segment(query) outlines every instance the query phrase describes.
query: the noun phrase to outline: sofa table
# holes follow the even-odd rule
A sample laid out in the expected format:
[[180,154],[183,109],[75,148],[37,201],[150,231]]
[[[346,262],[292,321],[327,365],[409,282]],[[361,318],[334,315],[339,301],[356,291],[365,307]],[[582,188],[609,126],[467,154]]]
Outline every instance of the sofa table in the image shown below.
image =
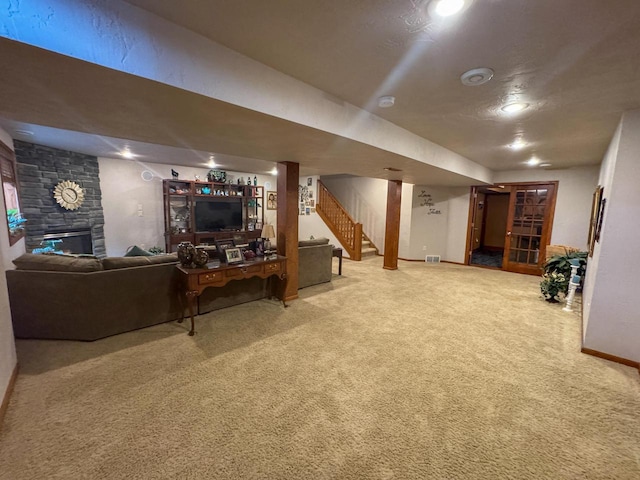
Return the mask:
[[342,273],[342,259],[343,249],[338,247],[334,247],[332,253],[332,257],[336,257],[339,259],[338,274],[339,275],[343,274]]
[[[177,266],[183,281],[183,292],[187,302],[191,319],[191,328],[189,332],[190,337],[195,334],[194,313],[194,306],[197,298],[207,287],[221,287],[233,280],[239,280],[257,277],[268,279],[269,283],[268,288],[269,298],[276,296],[282,301],[283,305],[287,307],[283,297],[279,297],[275,290],[278,282],[273,282],[274,277],[285,283],[279,290],[283,293],[286,289],[287,276],[286,269],[286,257],[277,255],[273,257],[265,258],[260,257],[234,265],[221,264],[217,267],[190,268],[179,265]],[[184,307],[182,318],[179,322],[184,321]]]

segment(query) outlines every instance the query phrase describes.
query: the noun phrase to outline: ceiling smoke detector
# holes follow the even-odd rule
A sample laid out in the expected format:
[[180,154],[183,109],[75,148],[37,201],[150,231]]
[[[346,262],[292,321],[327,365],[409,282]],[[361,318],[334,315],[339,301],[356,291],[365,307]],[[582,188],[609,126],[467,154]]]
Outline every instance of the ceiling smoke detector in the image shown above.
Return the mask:
[[395,97],[390,95],[386,96],[383,96],[378,99],[378,106],[381,108],[388,108],[393,106],[395,102]]
[[477,86],[482,85],[488,82],[493,78],[494,72],[491,68],[478,68],[472,69],[466,72],[461,75],[460,79],[463,85],[470,86]]

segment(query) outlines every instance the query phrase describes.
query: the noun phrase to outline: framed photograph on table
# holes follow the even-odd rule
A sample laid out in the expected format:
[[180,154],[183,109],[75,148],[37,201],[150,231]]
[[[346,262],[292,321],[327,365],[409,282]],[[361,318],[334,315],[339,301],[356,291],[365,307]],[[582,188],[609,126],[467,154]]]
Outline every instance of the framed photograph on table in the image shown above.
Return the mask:
[[227,264],[232,264],[241,263],[243,260],[243,256],[241,251],[240,248],[234,248],[226,248],[225,253]]

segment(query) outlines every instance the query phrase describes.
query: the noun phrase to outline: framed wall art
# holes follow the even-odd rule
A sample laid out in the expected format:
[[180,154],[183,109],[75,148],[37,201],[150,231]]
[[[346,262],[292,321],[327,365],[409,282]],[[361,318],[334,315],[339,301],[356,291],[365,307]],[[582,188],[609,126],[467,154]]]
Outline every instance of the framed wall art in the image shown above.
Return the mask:
[[599,225],[601,225],[601,217],[603,206],[603,191],[604,187],[599,185],[596,189],[593,195],[592,206],[590,221],[588,240],[588,253],[589,257],[592,257],[595,243],[599,238]]
[[267,194],[267,210],[277,210],[277,192],[275,191],[268,191]]

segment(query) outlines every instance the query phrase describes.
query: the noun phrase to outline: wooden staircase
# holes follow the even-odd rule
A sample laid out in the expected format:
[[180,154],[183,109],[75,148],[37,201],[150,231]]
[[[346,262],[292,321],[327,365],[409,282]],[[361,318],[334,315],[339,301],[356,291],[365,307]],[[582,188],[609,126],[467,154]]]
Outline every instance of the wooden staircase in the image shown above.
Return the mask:
[[339,202],[329,191],[319,179],[318,182],[318,197],[316,205],[316,211],[343,246],[352,260],[360,261],[363,256],[378,254],[378,250],[368,237],[362,232],[362,224],[357,222],[353,219]]

